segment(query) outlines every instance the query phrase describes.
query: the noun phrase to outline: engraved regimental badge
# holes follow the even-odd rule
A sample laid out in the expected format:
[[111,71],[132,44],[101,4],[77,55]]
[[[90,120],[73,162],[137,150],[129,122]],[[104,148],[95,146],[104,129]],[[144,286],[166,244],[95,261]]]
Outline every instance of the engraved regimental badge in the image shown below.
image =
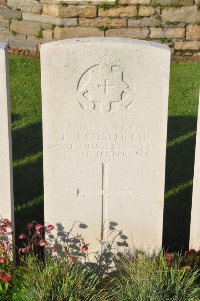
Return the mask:
[[133,101],[133,92],[129,85],[129,79],[127,73],[123,69],[118,63],[116,58],[109,56],[104,56],[100,61],[100,63],[91,67],[84,72],[80,78],[77,87],[78,95],[78,99],[81,106],[84,110],[103,112],[124,111],[128,109]]

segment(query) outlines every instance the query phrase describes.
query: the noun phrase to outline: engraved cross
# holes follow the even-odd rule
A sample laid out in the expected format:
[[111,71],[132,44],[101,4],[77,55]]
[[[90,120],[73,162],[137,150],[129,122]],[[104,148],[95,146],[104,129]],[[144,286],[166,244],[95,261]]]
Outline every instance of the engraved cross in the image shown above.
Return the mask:
[[104,227],[104,223],[107,219],[107,204],[109,196],[119,195],[123,197],[131,196],[133,192],[131,188],[127,189],[117,190],[108,190],[108,167],[110,163],[102,163],[102,179],[101,190],[85,191],[80,191],[78,187],[77,190],[77,195],[78,197],[97,196],[101,196],[102,208],[101,228],[101,239],[103,239]]
[[115,87],[113,85],[109,85],[108,82],[108,80],[106,79],[104,79],[104,83],[102,84],[98,84],[98,87],[103,87],[104,89],[104,93],[107,94],[108,89],[106,88],[111,87]]

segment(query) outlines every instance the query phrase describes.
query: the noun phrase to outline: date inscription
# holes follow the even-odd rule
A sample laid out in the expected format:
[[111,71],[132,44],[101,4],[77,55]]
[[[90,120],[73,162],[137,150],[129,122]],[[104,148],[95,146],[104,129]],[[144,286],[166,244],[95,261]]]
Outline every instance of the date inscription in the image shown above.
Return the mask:
[[120,124],[110,124],[110,125],[73,122],[65,122],[56,127],[55,125],[54,130],[56,130],[57,142],[51,144],[50,147],[52,153],[66,158],[100,158],[98,159],[107,158],[119,159],[128,158],[134,155],[144,157],[149,157],[155,146],[150,129],[140,124],[132,124],[128,125]]

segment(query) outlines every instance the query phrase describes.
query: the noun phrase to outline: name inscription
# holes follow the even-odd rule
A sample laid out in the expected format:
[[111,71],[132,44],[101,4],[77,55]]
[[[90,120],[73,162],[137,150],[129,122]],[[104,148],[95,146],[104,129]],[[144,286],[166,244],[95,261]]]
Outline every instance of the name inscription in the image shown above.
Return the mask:
[[67,158],[128,158],[134,155],[148,158],[155,147],[150,129],[143,125],[137,124],[123,125],[125,124],[110,124],[110,125],[73,122],[64,122],[57,128],[55,127],[57,135],[57,142],[51,144],[50,147],[52,155],[58,155]]

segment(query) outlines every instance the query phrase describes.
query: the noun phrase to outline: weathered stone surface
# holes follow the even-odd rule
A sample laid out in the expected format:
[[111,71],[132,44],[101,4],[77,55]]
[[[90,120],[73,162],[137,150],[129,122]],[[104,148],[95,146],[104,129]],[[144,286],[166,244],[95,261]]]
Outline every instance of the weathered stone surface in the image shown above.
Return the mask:
[[10,9],[6,7],[0,7],[0,15],[3,16],[8,17],[6,18],[20,19],[22,15],[20,11],[12,9]]
[[151,16],[155,14],[155,8],[150,6],[140,6],[139,9],[138,15],[140,16],[147,17]]
[[97,27],[101,26],[110,27],[125,27],[126,25],[126,20],[122,18],[114,19],[107,18],[103,18],[99,17],[101,18],[90,19],[82,18],[79,19],[79,25],[82,26],[86,26],[93,27],[91,26]]
[[193,53],[190,51],[186,51],[188,52],[184,52],[185,57],[186,56],[188,56],[192,57]]
[[[38,24],[43,30],[47,30],[46,35],[46,41],[52,40],[53,29],[55,26],[66,27],[88,27],[90,37],[92,27],[98,28],[105,36],[112,36],[127,37],[140,39],[159,39],[163,42],[165,38],[174,40],[179,39],[187,41],[199,41],[200,12],[197,8],[197,4],[199,0],[195,1],[191,0],[120,0],[119,5],[115,5],[115,0],[111,0],[105,1],[111,4],[110,7],[104,5],[105,0],[80,1],[72,0],[67,1],[61,0],[7,0],[8,7],[5,6],[5,0],[0,0],[0,28],[9,28],[12,19],[33,22]],[[8,41],[6,35],[2,34],[2,41]],[[186,29],[186,33],[179,28]],[[83,30],[84,31],[84,37],[86,33],[86,29]],[[107,28],[112,31],[106,32]],[[177,28],[175,31],[171,30]]]
[[176,49],[174,50],[200,50],[200,41],[176,41],[175,44],[174,48]]
[[40,23],[42,29],[45,30],[52,30],[52,29],[55,25],[43,23]]
[[[52,5],[48,4],[44,4],[43,7],[43,13],[44,15],[48,15],[57,17],[60,16],[60,8],[63,8],[59,5],[53,4]],[[65,9],[68,7],[62,7]],[[72,16],[74,16],[73,14]]]
[[26,49],[32,50],[35,51],[37,50],[37,42],[33,42],[24,40],[21,40],[16,37],[13,37],[9,39],[9,46],[13,48]]
[[186,39],[189,40],[200,40],[200,26],[198,25],[189,25],[188,27],[187,25],[186,32]]
[[200,57],[200,52],[196,52],[192,54],[194,55],[192,56],[196,57]]
[[136,16],[137,14],[137,10],[136,6],[128,6],[124,7],[114,8],[106,9],[100,8],[98,14],[99,16],[104,17],[129,17]]
[[200,10],[198,10],[196,6],[185,6],[187,7],[175,8],[171,8],[163,9],[162,12],[162,20],[164,21],[175,22],[196,23],[200,22]]
[[[99,4],[105,3],[105,0],[94,0],[90,1],[78,0],[67,0],[67,4],[75,4],[75,5],[79,4],[83,5],[81,4],[86,4],[90,3]],[[41,3],[46,4],[58,4],[63,5],[63,4],[65,5],[66,4],[66,0],[40,0]],[[114,4],[116,0],[107,0],[106,3],[113,4]]]
[[120,29],[110,29],[106,31],[106,36],[109,37],[116,37],[138,39],[144,39],[148,37],[149,33],[149,29],[147,28],[124,28]]
[[96,6],[92,5],[82,6],[78,6],[70,5],[66,7],[65,6],[57,5],[52,5],[44,4],[43,7],[43,14],[45,15],[49,15],[63,18],[63,17],[67,18],[72,17],[77,17],[77,16],[81,17],[92,18],[96,17],[97,11],[97,10]]
[[37,36],[33,35],[34,36],[29,35],[28,37],[27,35],[27,41],[30,42],[35,42],[35,45],[37,45],[41,42],[44,42],[43,38],[41,37],[38,38]]
[[104,32],[96,28],[91,27],[82,27],[68,28],[64,28],[56,27],[54,30],[54,39],[58,40],[61,39],[71,38],[92,37],[102,37],[104,36]]
[[152,0],[152,4],[168,5],[176,5],[174,4],[181,5],[192,6],[193,4],[193,0]]
[[7,18],[3,17],[0,17],[0,27],[7,28],[9,28],[10,24],[10,22]]
[[123,4],[136,4],[149,5],[151,2],[151,0],[120,0],[120,3]]
[[0,5],[2,6],[7,5],[7,0],[0,0]]
[[159,28],[150,28],[150,37],[154,39],[160,38],[177,39],[181,39],[185,37],[185,29],[183,28],[163,28],[165,29]]
[[43,37],[43,38],[45,41],[49,41],[53,40],[53,30],[44,30],[42,31]]
[[[81,234],[89,245],[90,253],[99,250],[99,240],[111,242],[116,237],[113,248],[119,248],[118,243],[122,242],[124,247],[146,247],[151,250],[160,249],[162,245],[163,209],[164,205],[165,161],[167,130],[168,96],[169,82],[170,52],[168,47],[156,44],[131,40],[111,39],[78,39],[49,43],[41,46],[41,77],[43,114],[44,188],[45,219],[54,225],[61,224],[66,232],[74,225],[72,233]],[[125,238],[126,244],[111,230],[111,226],[121,231]]]
[[4,28],[0,28],[0,41],[6,43],[8,43],[9,37],[12,36],[11,31],[10,33],[9,29]]
[[[11,122],[10,109],[9,88],[8,65],[8,58],[7,45],[3,43],[0,43],[0,95],[1,95],[0,100],[0,141],[1,139],[0,148],[0,208],[0,217],[7,218],[13,221],[14,215],[13,209],[14,207],[13,198],[12,175],[12,170],[11,135]],[[0,37],[2,32],[0,31]]]
[[18,9],[22,11],[34,13],[40,13],[42,8],[42,6],[38,1],[34,0],[7,0],[7,5],[12,8],[14,9]]
[[150,28],[150,38],[155,39],[159,38],[163,38],[163,29],[161,28]]
[[185,38],[185,29],[183,28],[164,28],[163,31],[164,37],[168,38],[169,39],[181,39]]
[[29,13],[22,13],[23,19],[24,20],[41,23],[45,23],[54,25],[67,26],[77,26],[77,19],[75,18],[59,18],[51,16],[42,15]]
[[185,23],[175,23],[167,22],[163,22],[162,25],[162,27],[171,28],[185,28]]
[[13,35],[12,33],[11,37],[16,39],[19,40],[26,40],[26,35],[21,34],[17,34]]
[[11,22],[10,29],[16,32],[17,33],[29,35],[35,35],[37,34],[40,29],[41,31],[41,25],[37,23],[33,22],[25,21],[19,21],[15,20]]
[[155,15],[159,16],[157,17],[159,18],[161,14],[162,8],[163,7],[157,6],[155,8]]
[[128,19],[128,27],[153,27],[160,26],[162,22],[160,21],[162,20],[155,18],[157,17],[151,17],[149,18],[145,17],[137,20],[135,19]]
[[179,0],[180,5],[183,5],[190,6],[188,5],[192,6],[193,4],[193,0]]

